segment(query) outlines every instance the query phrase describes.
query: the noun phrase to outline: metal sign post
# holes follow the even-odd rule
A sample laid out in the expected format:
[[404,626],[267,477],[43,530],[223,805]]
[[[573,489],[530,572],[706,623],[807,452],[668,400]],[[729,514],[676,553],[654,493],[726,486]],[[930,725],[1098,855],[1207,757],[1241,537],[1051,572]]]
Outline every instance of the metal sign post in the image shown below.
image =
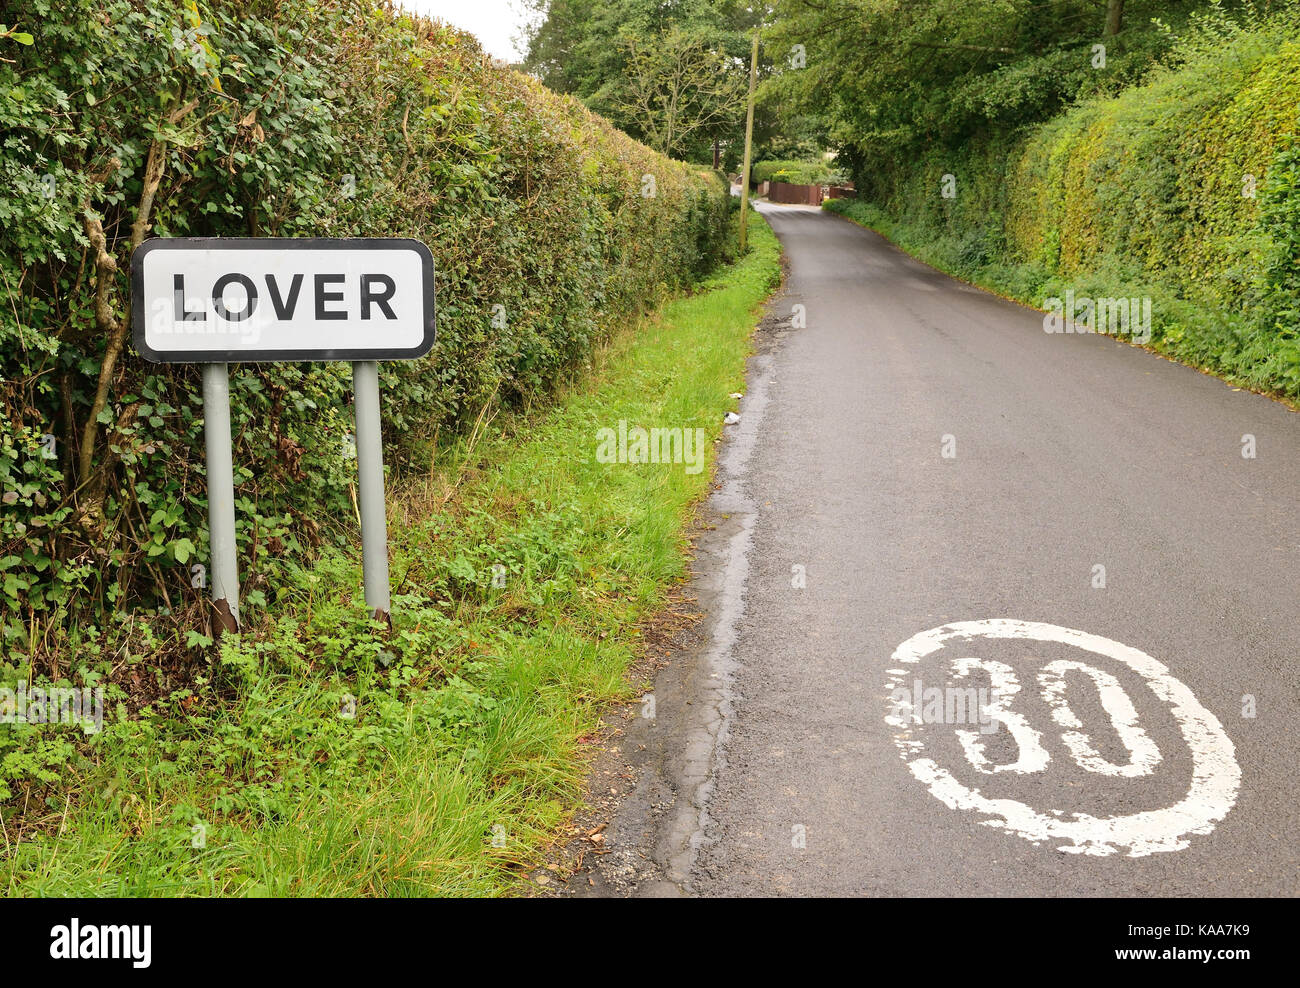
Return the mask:
[[210,543],[211,548],[209,580],[214,613],[212,624],[215,638],[226,632],[239,633],[238,601],[239,591],[235,531],[233,473],[231,438],[228,365],[223,363],[203,364],[203,394]]
[[356,455],[358,466],[363,568],[363,582],[366,605],[376,620],[390,623],[390,586],[389,582],[378,366],[374,361],[353,362]]
[[378,369],[378,360],[415,359],[428,353],[435,340],[434,272],[432,254],[424,244],[408,239],[177,238],[148,240],[135,250],[131,263],[133,340],[138,353],[157,363],[202,363],[211,553],[210,564],[214,635],[240,629],[228,366],[229,362],[305,361],[350,361],[353,365],[365,601],[373,617],[391,623]]

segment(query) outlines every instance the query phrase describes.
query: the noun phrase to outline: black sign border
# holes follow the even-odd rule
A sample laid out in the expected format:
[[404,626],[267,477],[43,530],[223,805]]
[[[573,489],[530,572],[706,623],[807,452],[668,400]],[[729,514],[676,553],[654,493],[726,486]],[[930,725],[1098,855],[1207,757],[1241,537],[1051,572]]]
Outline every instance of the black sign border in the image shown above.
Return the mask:
[[[427,245],[413,238],[243,238],[198,237],[194,238],[153,238],[142,243],[133,253],[130,262],[132,333],[134,347],[144,358],[155,363],[172,364],[347,361],[351,362],[419,359],[431,350],[436,340],[436,288],[433,256]],[[143,262],[146,255],[155,250],[269,250],[377,250],[412,249],[419,255],[424,286],[424,339],[417,347],[404,349],[342,348],[319,350],[244,350],[156,351],[145,342],[145,312],[143,278]]]

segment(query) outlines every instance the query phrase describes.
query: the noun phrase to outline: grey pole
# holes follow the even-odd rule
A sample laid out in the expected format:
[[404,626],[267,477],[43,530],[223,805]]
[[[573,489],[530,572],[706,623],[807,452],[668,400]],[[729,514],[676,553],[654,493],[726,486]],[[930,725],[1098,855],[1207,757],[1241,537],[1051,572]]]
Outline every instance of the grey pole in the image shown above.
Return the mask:
[[236,550],[228,366],[224,363],[207,363],[202,366],[207,479],[211,554],[209,575],[214,614],[213,626],[214,638],[227,631],[239,632],[239,591]]
[[356,420],[356,452],[358,465],[363,565],[363,580],[366,605],[376,619],[389,623],[390,596],[381,428],[378,365],[373,361],[353,362],[354,400]]

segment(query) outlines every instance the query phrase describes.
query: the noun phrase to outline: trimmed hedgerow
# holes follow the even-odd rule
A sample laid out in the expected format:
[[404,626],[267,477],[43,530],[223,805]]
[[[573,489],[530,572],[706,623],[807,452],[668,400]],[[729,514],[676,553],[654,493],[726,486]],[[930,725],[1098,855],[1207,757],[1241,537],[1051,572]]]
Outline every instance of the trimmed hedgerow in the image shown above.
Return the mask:
[[751,169],[751,180],[755,183],[769,181],[784,182],[794,184],[816,184],[830,181],[839,178],[839,173],[820,160],[768,160],[754,163]]
[[[179,613],[203,598],[190,570],[207,556],[200,392],[195,368],[149,366],[126,345],[130,250],[147,236],[411,236],[430,244],[438,267],[438,343],[428,358],[383,367],[387,463],[396,470],[423,467],[435,437],[469,423],[491,402],[519,405],[543,396],[600,341],[613,321],[709,271],[721,258],[731,201],[723,180],[651,152],[568,98],[492,61],[465,33],[364,0],[32,0],[5,14],[0,39],[0,289],[0,629],[0,651],[21,664],[68,624],[104,624],[141,607]],[[239,542],[247,605],[265,603],[269,571],[321,539],[344,538],[355,464],[346,457],[351,379],[344,365],[281,364],[232,367]]]

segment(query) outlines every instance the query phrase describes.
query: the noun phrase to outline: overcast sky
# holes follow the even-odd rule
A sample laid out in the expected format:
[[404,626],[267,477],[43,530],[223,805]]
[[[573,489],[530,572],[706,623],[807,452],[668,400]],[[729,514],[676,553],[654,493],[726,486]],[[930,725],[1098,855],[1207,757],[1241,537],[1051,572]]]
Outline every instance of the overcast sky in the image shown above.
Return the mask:
[[398,0],[399,4],[410,10],[435,16],[439,19],[467,30],[476,36],[486,50],[495,57],[511,62],[519,61],[524,53],[515,43],[529,17],[523,0]]

